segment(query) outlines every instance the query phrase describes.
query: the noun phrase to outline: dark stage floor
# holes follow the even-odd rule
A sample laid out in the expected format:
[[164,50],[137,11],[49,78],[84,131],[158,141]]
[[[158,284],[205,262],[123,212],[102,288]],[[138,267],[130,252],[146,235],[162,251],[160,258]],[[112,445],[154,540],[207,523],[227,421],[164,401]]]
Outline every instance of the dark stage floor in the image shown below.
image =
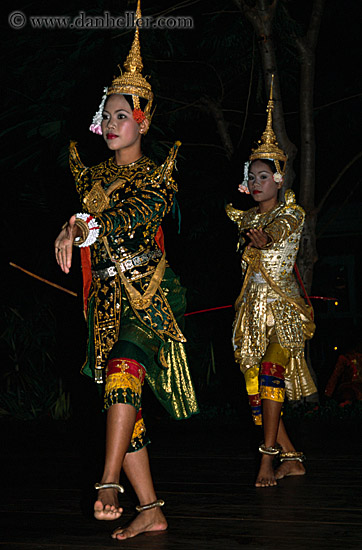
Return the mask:
[[142,535],[126,542],[113,541],[109,536],[111,529],[131,519],[136,501],[129,487],[122,502],[125,508],[124,519],[108,523],[94,521],[89,513],[94,496],[91,486],[98,478],[101,459],[102,437],[91,437],[92,430],[76,422],[60,423],[51,422],[25,423],[2,420],[1,483],[1,550],[89,550],[114,548],[160,550],[247,549],[354,549],[362,547],[361,425],[337,422],[338,425],[298,421],[293,423],[294,439],[307,455],[307,476],[282,480],[276,488],[256,489],[253,485],[257,461],[254,451],[260,436],[249,423],[241,424],[192,419],[181,423],[162,420],[150,428],[153,443],[150,447],[153,473],[158,495],[166,501],[165,511],[169,524],[168,532],[152,536]]

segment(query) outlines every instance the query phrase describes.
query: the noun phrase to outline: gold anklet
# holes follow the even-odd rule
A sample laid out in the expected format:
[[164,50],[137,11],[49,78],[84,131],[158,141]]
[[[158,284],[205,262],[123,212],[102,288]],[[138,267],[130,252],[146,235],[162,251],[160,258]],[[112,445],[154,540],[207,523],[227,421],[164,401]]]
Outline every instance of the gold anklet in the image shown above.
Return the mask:
[[118,492],[123,493],[124,493],[124,488],[120,484],[114,483],[105,483],[103,484],[97,483],[93,486],[96,490],[112,488],[117,490]]
[[140,505],[136,506],[136,508],[137,512],[141,512],[152,509],[156,507],[160,507],[164,506],[165,502],[162,500],[160,499],[153,502],[142,506]]
[[293,451],[295,452],[281,452],[279,456],[280,462],[288,461],[292,461],[294,460],[298,461],[302,463],[306,458],[303,452],[299,452]]

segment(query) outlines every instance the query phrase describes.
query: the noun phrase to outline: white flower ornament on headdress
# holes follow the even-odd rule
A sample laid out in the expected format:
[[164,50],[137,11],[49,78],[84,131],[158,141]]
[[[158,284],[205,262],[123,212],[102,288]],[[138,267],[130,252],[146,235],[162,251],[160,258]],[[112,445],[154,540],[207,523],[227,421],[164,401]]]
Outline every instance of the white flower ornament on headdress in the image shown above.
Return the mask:
[[100,104],[98,110],[94,116],[92,122],[91,127],[90,125],[89,130],[96,134],[100,135],[102,134],[101,125],[103,118],[103,113],[105,102],[107,97],[108,87],[105,87],[103,91],[104,93]]
[[273,179],[275,183],[279,183],[283,181],[283,176],[279,172],[275,172],[273,175]]
[[238,189],[241,193],[250,194],[250,192],[248,188],[249,170],[250,165],[250,161],[246,161],[244,164],[244,177],[243,182],[239,185]]

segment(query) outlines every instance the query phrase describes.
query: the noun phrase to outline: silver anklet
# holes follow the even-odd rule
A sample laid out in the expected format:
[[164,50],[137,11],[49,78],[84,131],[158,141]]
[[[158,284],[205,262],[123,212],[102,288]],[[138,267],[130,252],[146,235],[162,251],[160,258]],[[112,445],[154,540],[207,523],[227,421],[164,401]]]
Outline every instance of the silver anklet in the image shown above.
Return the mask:
[[114,489],[121,493],[124,493],[124,488],[120,484],[114,483],[107,483],[99,484],[101,483],[97,483],[93,486],[96,490],[113,488]]
[[137,512],[141,512],[152,509],[156,507],[160,507],[164,506],[165,502],[162,500],[160,499],[153,502],[142,506],[140,505],[136,506],[136,508]]
[[289,461],[298,461],[302,463],[306,458],[303,452],[298,452],[294,451],[296,452],[281,452],[279,456],[280,462]]
[[280,448],[276,446],[276,447],[271,446],[267,447],[266,447],[264,443],[259,446],[259,452],[262,454],[270,455],[271,456],[275,456],[279,455],[280,451]]

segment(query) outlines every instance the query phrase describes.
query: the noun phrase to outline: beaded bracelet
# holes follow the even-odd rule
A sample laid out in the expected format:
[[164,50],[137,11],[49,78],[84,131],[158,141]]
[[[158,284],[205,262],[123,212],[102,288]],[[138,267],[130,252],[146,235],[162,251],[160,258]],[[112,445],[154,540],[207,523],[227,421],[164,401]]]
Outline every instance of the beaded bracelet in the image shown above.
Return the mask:
[[88,231],[88,234],[82,238],[86,237],[83,243],[74,243],[81,247],[87,247],[93,244],[98,239],[100,229],[98,224],[96,220],[90,214],[84,213],[76,213],[76,220],[79,220],[82,231],[87,227]]

